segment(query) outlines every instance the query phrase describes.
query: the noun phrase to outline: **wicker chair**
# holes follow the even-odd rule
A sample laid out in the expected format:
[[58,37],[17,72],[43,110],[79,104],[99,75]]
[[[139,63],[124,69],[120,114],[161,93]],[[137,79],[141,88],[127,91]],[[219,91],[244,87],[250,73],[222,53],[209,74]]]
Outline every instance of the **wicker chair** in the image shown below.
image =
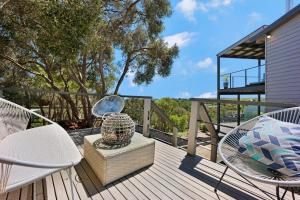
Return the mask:
[[[35,182],[55,172],[63,169],[67,169],[71,187],[72,197],[68,198],[74,199],[72,176],[71,171],[71,167],[79,163],[82,157],[76,146],[65,130],[57,124],[46,118],[36,113],[4,99],[0,98],[0,194],[3,193],[9,192]],[[35,200],[36,197],[36,184],[34,184],[33,191]]]
[[[294,188],[300,187],[300,177],[290,177],[271,170],[265,165],[246,156],[238,152],[239,144],[239,139],[245,135],[250,129],[254,127],[260,116],[259,116],[248,121],[237,127],[225,136],[222,139],[219,144],[218,149],[220,155],[222,159],[227,166],[220,179],[219,182],[215,188],[215,192],[217,191],[218,187],[222,180],[228,168],[232,169],[234,171],[243,177],[268,184],[272,184],[276,186],[276,194],[278,199],[283,199],[288,189],[291,188],[292,195],[294,199]],[[276,119],[281,121],[293,123],[300,124],[300,107],[294,107],[296,108],[291,108],[272,112],[264,114],[265,115]],[[284,193],[281,198],[279,191],[280,187],[286,188]]]

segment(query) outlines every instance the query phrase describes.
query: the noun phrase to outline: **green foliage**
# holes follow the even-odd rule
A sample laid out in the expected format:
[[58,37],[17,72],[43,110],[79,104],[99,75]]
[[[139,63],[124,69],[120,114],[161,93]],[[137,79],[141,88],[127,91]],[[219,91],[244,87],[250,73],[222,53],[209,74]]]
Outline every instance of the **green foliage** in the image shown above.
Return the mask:
[[[169,98],[163,98],[161,99],[155,101],[155,102],[165,113],[172,122],[175,123],[176,127],[178,128],[180,132],[184,131],[188,129],[188,124],[190,112],[190,102],[186,101],[177,100]],[[170,127],[163,122],[159,116],[153,115],[152,114],[151,123],[154,128],[165,131],[172,131]]]
[[200,130],[205,133],[208,131],[208,130],[205,123],[200,123]]
[[[165,77],[170,74],[173,62],[179,53],[176,45],[169,48],[160,35],[163,29],[163,19],[171,14],[171,8],[169,0],[147,0],[105,1],[96,0],[86,1],[79,0],[65,1],[53,1],[11,0],[0,10],[0,68],[4,68],[0,85],[7,85],[21,87],[34,87],[47,90],[84,93],[97,92],[103,95],[113,92],[117,94],[124,79],[129,72],[134,73],[134,82],[138,84],[149,84],[155,75]],[[79,118],[79,112],[75,105],[81,100],[84,108],[85,119],[89,121],[91,114],[89,107],[91,103],[88,98],[75,99],[65,93],[60,96],[69,104],[73,117]]]

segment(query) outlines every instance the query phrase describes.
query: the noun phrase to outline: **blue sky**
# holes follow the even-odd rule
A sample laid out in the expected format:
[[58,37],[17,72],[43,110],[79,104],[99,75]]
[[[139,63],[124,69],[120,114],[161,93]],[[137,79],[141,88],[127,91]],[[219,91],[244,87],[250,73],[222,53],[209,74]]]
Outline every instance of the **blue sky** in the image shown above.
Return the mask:
[[[153,82],[149,85],[136,86],[132,81],[132,74],[129,74],[120,89],[120,94],[135,95],[141,95],[152,96],[156,98],[166,97],[183,98],[197,97],[212,98],[216,96],[216,54],[261,26],[266,24],[270,24],[285,13],[285,0],[171,0],[173,11],[172,16],[165,19],[165,29],[162,36],[170,45],[176,43],[179,47],[180,51],[179,56],[175,61],[173,66],[171,75],[166,78],[155,77]],[[223,59],[221,72],[225,73],[257,65],[257,61],[250,60],[230,59]],[[300,0],[294,0],[294,5],[300,4]]]

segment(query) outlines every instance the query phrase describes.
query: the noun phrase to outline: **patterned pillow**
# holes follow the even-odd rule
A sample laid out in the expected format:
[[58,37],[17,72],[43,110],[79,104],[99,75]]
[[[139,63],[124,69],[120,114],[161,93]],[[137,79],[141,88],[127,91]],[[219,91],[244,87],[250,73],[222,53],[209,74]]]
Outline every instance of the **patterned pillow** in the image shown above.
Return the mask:
[[300,125],[286,122],[283,122],[267,116],[262,116],[253,128],[244,136],[239,140],[239,152],[243,154],[247,155],[253,159],[267,165],[272,169],[288,176],[300,176]]

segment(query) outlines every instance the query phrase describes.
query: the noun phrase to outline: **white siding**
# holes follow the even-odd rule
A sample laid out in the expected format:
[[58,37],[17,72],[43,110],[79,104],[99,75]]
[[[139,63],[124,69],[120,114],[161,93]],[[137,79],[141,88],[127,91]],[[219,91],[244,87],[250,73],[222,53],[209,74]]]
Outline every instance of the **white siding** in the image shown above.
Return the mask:
[[271,38],[267,39],[266,46],[266,100],[273,102],[300,103],[300,14],[299,14],[293,18],[293,19],[274,30],[271,34]]

